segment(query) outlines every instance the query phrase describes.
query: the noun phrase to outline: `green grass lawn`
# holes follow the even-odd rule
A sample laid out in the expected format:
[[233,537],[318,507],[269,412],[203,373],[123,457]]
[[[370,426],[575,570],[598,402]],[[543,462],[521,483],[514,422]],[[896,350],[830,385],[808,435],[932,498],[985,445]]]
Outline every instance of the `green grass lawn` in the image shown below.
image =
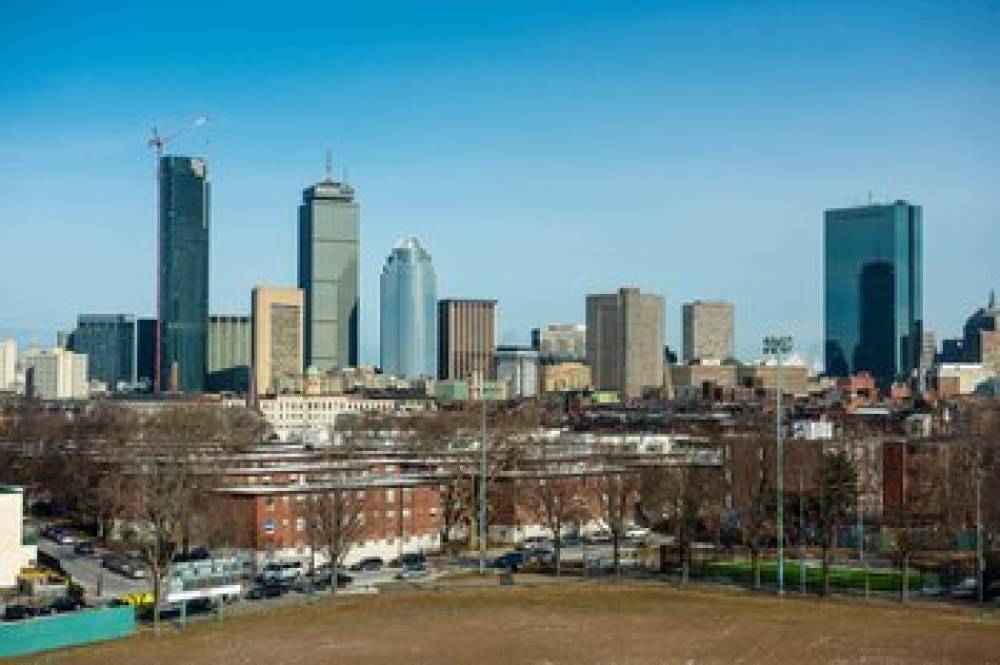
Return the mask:
[[[754,576],[752,564],[748,561],[730,561],[699,564],[692,569],[692,577],[714,577],[731,578],[734,582],[751,583]],[[830,584],[834,590],[851,590],[864,591],[866,573],[863,568],[835,566],[830,570]],[[902,574],[900,570],[879,568],[867,572],[869,589],[876,592],[898,592],[902,586]],[[939,586],[940,582],[936,574],[921,573],[911,568],[909,578],[909,586],[911,590]],[[784,577],[786,586],[795,587],[801,584],[799,561],[792,559],[787,559],[784,566]],[[761,561],[761,583],[772,584],[776,581],[778,567],[775,561]],[[805,568],[806,584],[811,587],[820,587],[822,583],[822,567],[813,565]]]

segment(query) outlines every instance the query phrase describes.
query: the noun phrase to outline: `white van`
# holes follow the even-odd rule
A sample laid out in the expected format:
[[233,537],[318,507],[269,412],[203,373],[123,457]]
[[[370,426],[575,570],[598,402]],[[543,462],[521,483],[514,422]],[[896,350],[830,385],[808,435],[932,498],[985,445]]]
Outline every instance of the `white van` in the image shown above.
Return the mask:
[[303,575],[305,571],[305,567],[301,561],[272,561],[265,564],[260,575],[264,582],[275,582],[286,583],[295,581]]

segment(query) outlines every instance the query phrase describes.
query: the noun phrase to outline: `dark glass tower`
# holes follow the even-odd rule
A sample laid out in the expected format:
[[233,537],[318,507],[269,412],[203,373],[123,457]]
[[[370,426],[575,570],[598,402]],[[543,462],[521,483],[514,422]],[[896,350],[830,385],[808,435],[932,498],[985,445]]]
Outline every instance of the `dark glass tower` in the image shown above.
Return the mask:
[[159,390],[203,391],[205,386],[207,343],[209,256],[209,187],[206,164],[200,157],[166,156],[160,159],[159,184],[159,243],[158,316],[159,320],[158,361]]
[[902,201],[886,205],[873,205],[825,211],[825,358],[827,375],[841,377],[863,371],[870,373],[882,389],[888,388],[894,380],[909,377],[918,366],[922,335],[922,208]]
[[114,315],[90,315],[80,314],[78,318],[77,326],[72,335],[72,351],[88,355],[88,379],[104,382],[110,390],[115,391],[119,383],[131,383],[135,381],[135,321],[133,316],[124,314]]
[[137,320],[136,325],[137,334],[136,363],[136,380],[145,385],[144,390],[148,392],[153,389],[156,361],[157,319],[143,318]]

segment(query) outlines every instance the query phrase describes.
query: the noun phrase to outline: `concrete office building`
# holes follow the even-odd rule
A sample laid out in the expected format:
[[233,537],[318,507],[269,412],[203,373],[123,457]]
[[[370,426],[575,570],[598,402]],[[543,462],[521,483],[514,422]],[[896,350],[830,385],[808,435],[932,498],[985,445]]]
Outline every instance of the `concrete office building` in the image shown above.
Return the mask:
[[496,380],[507,384],[507,396],[513,398],[535,397],[538,393],[538,376],[539,356],[538,352],[531,348],[516,346],[498,346],[496,350]]
[[581,324],[551,324],[542,327],[533,329],[531,333],[532,339],[532,347],[538,352],[540,362],[545,363],[572,362],[586,362],[586,326]]
[[99,381],[105,384],[110,391],[115,391],[135,382],[135,320],[133,316],[125,314],[104,315],[96,314],[80,314],[78,318],[77,325],[72,335],[71,351],[86,354],[88,361],[88,376],[91,381]]
[[436,276],[429,253],[422,247],[417,239],[410,237],[397,241],[385,263],[380,278],[381,299],[380,304],[380,335],[381,369],[386,374],[407,378],[434,377],[437,372],[437,291]]
[[304,321],[304,295],[302,289],[265,286],[256,286],[252,292],[252,376],[255,395],[277,395],[283,382],[293,382],[303,375]]
[[590,366],[580,362],[561,362],[549,364],[540,364],[538,368],[538,386],[540,394],[587,390],[592,387]]
[[239,315],[211,315],[208,321],[208,343],[206,389],[212,392],[228,392],[245,393],[249,390],[251,351],[251,320],[249,316]]
[[825,211],[825,357],[827,374],[834,377],[845,377],[864,371],[872,375],[880,389],[886,391],[896,379],[908,379],[919,364],[922,336],[922,208],[903,201],[885,205],[872,205]]
[[0,342],[0,392],[11,392],[15,391],[17,374],[16,370],[17,360],[17,345],[14,339],[7,339]]
[[495,378],[495,321],[496,300],[445,299],[438,302],[438,378],[471,380],[475,377],[491,380]]
[[686,363],[705,361],[722,361],[733,358],[734,336],[734,327],[733,304],[723,301],[696,301],[684,303],[682,307],[683,359]]
[[26,393],[31,398],[48,400],[67,399],[85,399],[89,398],[88,360],[86,355],[56,347],[51,349],[30,351],[24,358]]
[[591,368],[593,384],[596,390],[618,392],[623,399],[634,399],[642,397],[644,391],[661,388],[664,380],[663,363],[664,331],[664,298],[658,295],[642,294],[637,288],[621,288],[616,294],[588,295],[586,300],[587,360]]
[[304,190],[299,212],[298,283],[303,292],[305,333],[304,342],[305,364],[321,370],[358,366],[359,331],[359,206],[355,199],[355,191],[348,183],[332,181],[328,175],[326,179]]
[[204,391],[207,365],[207,336],[209,281],[209,214],[210,195],[207,168],[204,159],[170,155],[160,159],[159,180],[159,250],[158,309],[159,329],[157,390],[199,392]]

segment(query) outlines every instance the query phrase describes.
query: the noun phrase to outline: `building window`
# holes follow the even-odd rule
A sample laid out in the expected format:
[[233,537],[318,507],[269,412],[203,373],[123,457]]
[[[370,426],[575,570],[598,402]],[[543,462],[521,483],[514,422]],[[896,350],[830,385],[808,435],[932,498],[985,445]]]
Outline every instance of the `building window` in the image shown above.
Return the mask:
[[395,493],[394,495],[394,490],[388,488],[385,492],[385,498],[387,502],[392,502],[394,499]]
[[297,532],[301,532],[305,531],[306,523],[306,519],[303,517],[297,517],[296,520],[295,527]]
[[265,499],[265,503],[266,507],[270,510],[273,510],[275,502],[273,496],[267,496]]
[[275,532],[275,524],[273,518],[269,518],[264,520],[263,525],[263,530],[265,534],[273,535]]

